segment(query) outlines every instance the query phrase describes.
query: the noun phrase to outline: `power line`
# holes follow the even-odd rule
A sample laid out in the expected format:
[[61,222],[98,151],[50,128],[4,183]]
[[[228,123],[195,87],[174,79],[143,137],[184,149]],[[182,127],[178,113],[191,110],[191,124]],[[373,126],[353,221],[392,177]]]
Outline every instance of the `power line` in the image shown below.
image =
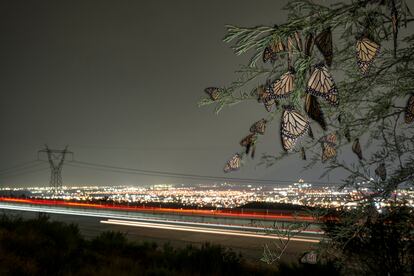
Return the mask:
[[9,169],[1,171],[0,174],[0,176],[2,176],[15,173],[19,171],[28,169],[36,167],[43,164],[42,162],[36,160],[36,161],[27,162],[22,164],[18,166],[10,167]]
[[134,147],[120,146],[114,145],[116,146],[106,145],[77,145],[71,144],[71,148],[80,148],[106,150],[117,150],[140,151],[163,151],[161,152],[170,151],[208,151],[215,150],[220,151],[226,148],[228,148],[229,147],[225,145],[212,147],[187,147],[189,146],[183,147]]
[[12,171],[16,169],[18,169],[22,167],[25,167],[31,164],[37,163],[39,161],[37,160],[31,160],[33,161],[23,162],[19,164],[17,164],[8,168],[0,170],[0,174],[4,174],[9,172],[7,171]]
[[[122,173],[147,176],[157,176],[181,179],[202,180],[232,182],[252,183],[263,184],[291,184],[297,181],[296,180],[266,179],[243,178],[212,176],[196,174],[177,173],[157,170],[148,170],[116,166],[82,161],[73,160],[65,163],[68,165],[74,167],[86,169],[91,169],[116,173]],[[25,172],[23,170],[31,169],[43,164],[44,160],[31,160],[33,161],[24,162],[0,171],[0,178],[10,178],[34,172],[45,170],[45,168],[33,170]],[[307,181],[315,185],[326,185],[341,184],[343,183],[338,183],[318,181]],[[61,158],[61,154],[65,151],[60,151],[55,153]],[[23,171],[20,174],[19,171]],[[13,175],[8,176],[9,174]]]
[[25,171],[10,175],[4,176],[0,176],[1,179],[7,179],[23,176],[23,175],[35,173],[43,171],[49,169],[49,167],[43,167],[45,168],[40,168],[33,170]]
[[[224,177],[193,174],[175,173],[171,172],[151,170],[147,170],[132,168],[121,167],[95,163],[79,161],[74,160],[66,164],[75,167],[80,167],[94,169],[98,169],[102,171],[108,171],[120,173],[126,173],[142,175],[151,176],[160,176],[176,178],[185,179],[204,180],[226,181],[231,182],[245,182],[267,184],[272,184],[279,183],[290,184],[295,182],[295,180],[262,179],[244,178]],[[329,184],[341,184],[339,183],[326,182],[316,181],[312,182],[312,184],[326,185]]]

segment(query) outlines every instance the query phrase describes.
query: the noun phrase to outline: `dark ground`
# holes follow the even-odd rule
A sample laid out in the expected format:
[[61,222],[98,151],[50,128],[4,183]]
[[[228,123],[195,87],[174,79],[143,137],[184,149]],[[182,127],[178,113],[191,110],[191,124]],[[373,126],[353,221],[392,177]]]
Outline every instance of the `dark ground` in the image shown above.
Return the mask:
[[[168,243],[175,247],[184,247],[187,245],[200,245],[206,242],[213,244],[218,244],[222,246],[231,248],[234,252],[240,252],[246,260],[259,263],[262,256],[264,244],[268,243],[270,247],[271,240],[262,238],[241,237],[216,234],[189,232],[138,227],[103,224],[99,222],[106,218],[89,217],[69,215],[49,214],[51,220],[61,221],[67,223],[74,223],[78,225],[82,235],[87,238],[91,239],[105,231],[119,231],[126,234],[127,238],[132,241],[146,241],[155,242],[160,245]],[[296,262],[304,252],[316,246],[316,244],[294,241],[290,241],[292,242],[281,260],[291,262]],[[5,210],[1,210],[2,213],[18,215],[24,218],[33,218],[39,214],[35,212]]]

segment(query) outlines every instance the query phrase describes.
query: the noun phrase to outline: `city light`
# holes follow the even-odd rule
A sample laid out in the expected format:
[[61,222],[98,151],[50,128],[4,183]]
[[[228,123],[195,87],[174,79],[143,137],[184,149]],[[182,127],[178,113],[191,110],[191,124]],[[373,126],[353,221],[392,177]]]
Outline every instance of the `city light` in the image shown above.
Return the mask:
[[[183,206],[215,208],[236,208],[252,202],[258,202],[292,204],[311,207],[342,208],[352,209],[357,206],[356,202],[369,195],[374,195],[368,188],[348,189],[339,190],[333,187],[316,187],[301,179],[297,182],[284,187],[280,186],[276,187],[269,185],[262,186],[247,184],[238,184],[222,183],[218,184],[178,185],[161,184],[146,187],[132,186],[88,186],[68,187],[64,186],[57,195],[53,188],[45,187],[17,188],[0,188],[0,196],[19,196],[24,195],[31,198],[48,199],[55,199],[86,202],[95,201],[124,204],[138,204],[142,205],[149,204],[175,204]],[[391,201],[404,202],[410,206],[414,206],[414,191],[410,189],[400,189],[391,194],[390,199],[375,202],[375,206],[380,209],[389,205]]]

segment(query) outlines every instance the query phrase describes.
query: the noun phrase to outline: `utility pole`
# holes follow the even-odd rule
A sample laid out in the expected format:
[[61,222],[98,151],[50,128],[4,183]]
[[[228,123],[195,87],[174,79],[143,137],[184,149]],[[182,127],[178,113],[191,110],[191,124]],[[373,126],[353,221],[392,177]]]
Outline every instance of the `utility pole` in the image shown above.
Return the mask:
[[51,173],[50,182],[50,186],[54,188],[54,193],[57,194],[61,191],[62,185],[62,178],[61,174],[63,165],[66,157],[66,155],[71,155],[73,160],[73,152],[67,150],[68,146],[67,146],[62,150],[50,149],[46,144],[44,149],[38,151],[38,159],[41,154],[44,153],[47,155],[48,161],[50,165]]

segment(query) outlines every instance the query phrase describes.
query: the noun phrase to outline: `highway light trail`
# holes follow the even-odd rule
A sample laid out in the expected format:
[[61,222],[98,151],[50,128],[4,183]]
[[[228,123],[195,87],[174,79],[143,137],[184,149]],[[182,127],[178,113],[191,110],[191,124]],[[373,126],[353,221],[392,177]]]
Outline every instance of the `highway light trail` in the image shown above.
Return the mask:
[[105,204],[87,203],[55,200],[37,199],[3,198],[0,197],[0,202],[5,202],[37,205],[40,206],[52,206],[75,207],[93,209],[135,212],[141,212],[164,213],[182,215],[205,216],[237,218],[250,218],[264,220],[275,220],[298,221],[316,222],[315,218],[308,215],[280,214],[268,213],[261,211],[254,212],[235,210],[215,210],[185,209],[158,207],[127,206]]
[[257,238],[278,239],[296,241],[311,243],[318,243],[321,241],[318,239],[314,239],[302,237],[289,237],[266,234],[252,233],[240,231],[232,230],[219,229],[185,226],[171,225],[151,223],[131,221],[109,219],[100,221],[101,223],[106,224],[118,225],[127,226],[137,227],[152,228],[168,230],[171,230],[204,233],[211,234],[227,235]]
[[[211,223],[206,223],[182,221],[156,218],[151,218],[134,215],[129,215],[115,214],[102,211],[68,209],[60,207],[36,206],[28,206],[13,204],[4,204],[0,203],[0,209],[23,211],[38,212],[56,214],[81,216],[102,218],[115,219],[128,219],[130,223],[132,220],[145,223],[154,223],[154,225],[170,225],[187,226],[220,229],[226,228],[227,229],[255,232],[266,232],[270,228],[239,225],[235,225]],[[316,230],[305,230],[300,232],[303,234],[320,235],[324,232]],[[293,232],[298,232],[295,230],[290,230]]]

